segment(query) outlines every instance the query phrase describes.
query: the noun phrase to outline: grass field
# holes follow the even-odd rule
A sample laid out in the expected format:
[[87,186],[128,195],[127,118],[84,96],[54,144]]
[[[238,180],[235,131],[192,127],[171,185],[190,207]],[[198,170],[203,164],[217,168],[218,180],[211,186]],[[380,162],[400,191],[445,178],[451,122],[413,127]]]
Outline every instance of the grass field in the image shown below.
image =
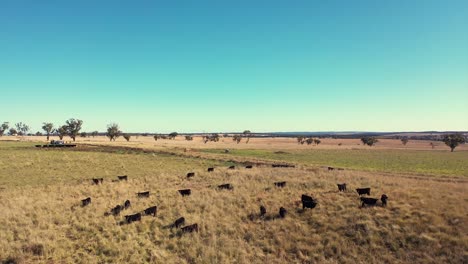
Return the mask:
[[228,153],[224,153],[224,149],[203,149],[202,152],[219,154],[225,156],[229,156],[253,158],[257,158],[278,161],[283,161],[312,166],[335,166],[350,169],[375,172],[406,173],[437,175],[438,176],[461,176],[468,177],[468,151],[451,152],[445,151],[435,151],[376,149],[358,149],[354,150],[348,149],[341,150],[333,149],[323,149],[301,150],[279,151],[252,149],[236,149],[232,150]]
[[[395,154],[391,152],[339,152],[322,150],[315,155],[313,151],[291,151],[287,154],[276,154],[271,150],[232,150],[230,154],[221,154],[218,150],[206,149],[214,157],[229,155],[255,159],[277,160],[309,165],[325,164],[353,168],[357,170],[331,171],[311,167],[287,168],[255,167],[249,170],[239,167],[235,170],[226,170],[231,163],[212,159],[198,158],[88,146],[70,150],[35,149],[30,142],[0,142],[0,261],[12,260],[17,263],[295,263],[468,263],[468,202],[467,181],[463,178],[451,178],[446,175],[465,175],[466,168],[462,161],[466,154],[427,153],[411,152]],[[353,190],[359,187],[372,187],[372,197],[378,197],[385,192],[389,197],[388,207],[361,208],[357,194]],[[158,217],[144,216],[141,222],[124,225],[118,224],[124,219],[123,215],[138,212],[152,205],[158,205]],[[187,224],[199,223],[200,233],[184,234],[168,226],[180,216],[184,216]],[[397,174],[415,164],[431,177],[408,178]],[[303,211],[299,201],[302,194],[308,194],[318,199],[319,204],[316,208]],[[118,216],[103,216],[113,207],[127,199],[132,202],[132,207]],[[182,198],[176,190],[190,187],[194,193],[190,196]],[[234,191],[217,190],[216,186],[223,183],[234,184]],[[335,183],[348,183],[348,192],[339,193]],[[117,175],[129,175],[129,182],[111,182]],[[151,191],[150,198],[136,198],[136,191]],[[282,206],[289,210],[285,219],[278,218],[278,209]],[[93,202],[87,207],[80,207],[80,200],[90,196]],[[104,177],[104,185],[93,185],[90,178]],[[267,216],[261,219],[258,214],[260,204],[267,208]],[[281,189],[274,187],[274,181],[287,181],[286,187]],[[195,177],[186,180],[185,174],[190,171],[197,172]],[[215,173],[206,173],[206,167],[215,166]],[[382,159],[391,161],[393,165],[383,166]],[[460,167],[450,169],[452,163]],[[392,171],[383,175],[378,171]]]

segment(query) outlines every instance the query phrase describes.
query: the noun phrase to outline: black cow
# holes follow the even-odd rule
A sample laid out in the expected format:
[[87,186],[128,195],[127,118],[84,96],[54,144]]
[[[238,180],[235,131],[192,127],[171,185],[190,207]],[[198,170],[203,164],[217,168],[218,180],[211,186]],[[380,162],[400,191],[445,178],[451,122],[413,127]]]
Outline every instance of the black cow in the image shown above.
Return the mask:
[[262,204],[260,207],[260,216],[264,216],[266,213],[266,209]]
[[100,182],[102,185],[103,181],[103,178],[93,178],[92,180],[94,184],[98,185]]
[[206,170],[209,172],[214,172],[214,168],[212,167],[211,167]]
[[130,215],[126,215],[125,218],[127,222],[127,223],[131,223],[137,221],[141,221],[141,213],[135,213],[137,214]]
[[366,205],[371,206],[375,206],[378,200],[379,199],[374,198],[362,197],[360,199],[362,203],[362,207],[364,207]]
[[128,176],[126,175],[122,175],[124,176],[117,176],[118,178],[118,180],[123,181],[123,180],[128,181]]
[[186,226],[181,228],[183,229],[181,229],[183,233],[199,232],[198,231],[198,225],[196,224],[191,224],[193,225],[190,225]]
[[228,169],[232,170],[236,169],[235,168],[234,164],[233,166],[229,166]]
[[148,191],[144,191],[146,192],[138,192],[137,195],[139,197],[149,197],[150,196],[150,192]]
[[89,205],[91,203],[91,199],[89,196],[88,198],[81,200],[82,204],[83,207]]
[[191,189],[181,189],[183,190],[178,190],[179,193],[183,196],[187,196],[191,195]]
[[284,181],[280,182],[276,182],[273,184],[277,187],[281,188],[285,187],[286,183],[287,182]]
[[128,200],[127,199],[124,203],[124,208],[126,209],[130,207],[131,205],[130,201]]
[[183,217],[178,218],[176,221],[175,219],[174,226],[175,228],[179,228],[181,226],[185,223],[185,218]]
[[287,211],[284,207],[280,207],[279,212],[280,217],[283,218],[286,216],[287,212]]
[[157,213],[157,206],[153,206],[151,207],[150,207],[144,210],[145,215],[151,215],[151,214],[155,217]]
[[195,173],[194,172],[191,172],[187,173],[186,177],[189,178],[196,176],[195,175]]
[[328,167],[328,171],[331,171],[335,169],[334,167]]
[[248,165],[244,167],[247,169],[252,169],[254,167],[252,165]]
[[339,192],[346,191],[346,183],[342,183],[344,184],[337,184],[339,191]]
[[357,191],[359,195],[363,195],[365,194],[370,195],[370,190],[372,189],[368,188],[359,188],[355,190]]
[[232,190],[233,188],[233,186],[232,185],[228,183],[229,184],[225,184],[219,185],[218,186],[219,189],[223,189]]
[[115,206],[115,207],[111,209],[111,214],[115,216],[120,214],[120,213],[124,208],[123,206],[119,205]]
[[387,205],[387,201],[388,197],[386,194],[383,194],[381,197],[382,206],[386,207],[385,206]]
[[308,208],[315,208],[317,204],[317,201],[310,196],[304,194],[301,196],[302,206],[303,204],[303,209]]

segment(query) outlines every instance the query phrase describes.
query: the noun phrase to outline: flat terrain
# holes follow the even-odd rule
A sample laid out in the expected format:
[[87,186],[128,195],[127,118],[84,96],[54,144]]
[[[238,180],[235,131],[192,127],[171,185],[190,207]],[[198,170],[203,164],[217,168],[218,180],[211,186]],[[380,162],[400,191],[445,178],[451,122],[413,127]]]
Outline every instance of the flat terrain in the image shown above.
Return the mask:
[[[197,139],[193,142],[178,140],[151,141],[144,137],[128,142],[108,142],[103,138],[79,139],[77,143],[87,143],[75,149],[39,149],[32,147],[38,138],[21,138],[27,142],[6,142],[13,137],[3,137],[0,143],[0,240],[0,261],[12,260],[22,263],[266,263],[468,263],[468,207],[466,145],[452,153],[441,144],[433,151],[427,143],[411,142],[406,147],[398,146],[397,142],[384,142],[371,149],[349,140],[339,146],[332,140],[318,146],[302,146],[289,139],[253,139],[248,143],[235,144],[231,141],[204,144]],[[383,192],[389,196],[388,207],[362,208],[354,188],[371,187],[371,197],[379,198]],[[158,205],[157,217],[143,216],[141,222],[121,225],[124,215],[139,212],[153,205]],[[199,233],[185,234],[170,226],[179,216],[185,216],[186,224],[199,223]],[[118,216],[103,216],[112,208],[128,199],[133,205]],[[300,201],[301,194],[312,195],[319,203],[316,208],[303,210]],[[272,168],[270,164],[278,161],[296,164],[296,168]],[[234,187],[233,191],[217,190],[216,185],[230,182]],[[180,197],[177,189],[192,188],[192,196]],[[113,182],[117,175],[128,175],[129,182]],[[336,183],[348,183],[347,192],[338,192]],[[137,198],[136,192],[151,191],[150,198]],[[92,197],[92,204],[80,207],[80,199]],[[280,206],[289,211],[284,219],[277,217]],[[266,206],[267,216],[259,217],[259,205]],[[344,167],[342,171],[322,169],[326,165]],[[275,181],[287,181],[286,188],[273,187]],[[103,185],[94,185],[90,179],[103,177]],[[254,169],[245,169],[243,164],[254,163]],[[197,174],[189,180],[184,176],[192,171]],[[206,172],[207,167],[216,167],[213,173]],[[236,165],[236,170],[227,170],[229,165]]]

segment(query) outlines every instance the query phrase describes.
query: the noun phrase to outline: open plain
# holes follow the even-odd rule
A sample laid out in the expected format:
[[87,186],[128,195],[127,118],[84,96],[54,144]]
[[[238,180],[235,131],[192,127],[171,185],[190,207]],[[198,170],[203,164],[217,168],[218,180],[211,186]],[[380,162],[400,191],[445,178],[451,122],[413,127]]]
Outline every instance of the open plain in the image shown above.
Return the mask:
[[[468,152],[465,144],[452,153],[440,141],[434,150],[427,141],[411,141],[405,146],[395,140],[383,140],[374,147],[364,147],[356,140],[323,139],[319,146],[299,145],[291,138],[252,138],[248,144],[237,144],[229,138],[204,144],[197,136],[193,141],[184,141],[181,136],[175,140],[157,140],[140,136],[127,142],[120,139],[111,143],[103,137],[77,139],[78,147],[71,149],[43,149],[33,147],[38,142],[45,141],[40,137],[1,137],[0,153],[0,260],[21,263],[233,263],[466,263],[468,259],[468,191]],[[389,196],[388,205],[362,208],[356,188],[371,187],[371,197]],[[142,216],[141,221],[126,224],[124,215],[137,213],[157,205],[157,216]],[[198,232],[186,233],[171,226],[178,217],[185,217],[185,225],[198,224]],[[317,207],[302,209],[301,194],[310,195],[318,201]],[[126,200],[131,200],[131,206],[117,215],[108,215],[111,209]],[[272,168],[275,163],[288,163],[295,168]],[[221,191],[217,186],[228,182],[235,188]],[[338,192],[337,183],[347,183],[347,192]],[[177,192],[181,189],[191,189],[191,195],[183,197]],[[137,198],[137,192],[150,191],[149,198]],[[91,204],[81,207],[81,200],[91,196]],[[117,181],[117,175],[128,175],[128,181]],[[285,188],[275,187],[274,182],[286,181]],[[280,206],[288,211],[283,219],[279,215]],[[94,184],[91,178],[103,178],[103,184]],[[266,215],[260,216],[259,206],[266,207]],[[195,177],[186,178],[187,172],[195,172]],[[207,172],[207,167],[213,167],[215,172]],[[252,169],[244,168],[251,163]]]

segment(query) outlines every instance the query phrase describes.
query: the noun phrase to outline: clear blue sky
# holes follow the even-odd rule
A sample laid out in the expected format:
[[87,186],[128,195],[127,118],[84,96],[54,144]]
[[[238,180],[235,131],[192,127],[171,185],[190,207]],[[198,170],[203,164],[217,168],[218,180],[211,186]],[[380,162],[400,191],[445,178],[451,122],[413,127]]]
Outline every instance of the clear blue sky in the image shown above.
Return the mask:
[[43,1],[1,0],[0,5],[0,92],[1,104],[0,121],[25,122],[37,131],[44,120],[59,124],[72,117],[84,120],[84,130],[105,130],[107,123],[116,122],[127,132],[164,132],[241,131],[249,129],[255,132],[270,131],[387,131],[468,130],[468,1],[432,1],[428,0],[394,1],[118,1]]

